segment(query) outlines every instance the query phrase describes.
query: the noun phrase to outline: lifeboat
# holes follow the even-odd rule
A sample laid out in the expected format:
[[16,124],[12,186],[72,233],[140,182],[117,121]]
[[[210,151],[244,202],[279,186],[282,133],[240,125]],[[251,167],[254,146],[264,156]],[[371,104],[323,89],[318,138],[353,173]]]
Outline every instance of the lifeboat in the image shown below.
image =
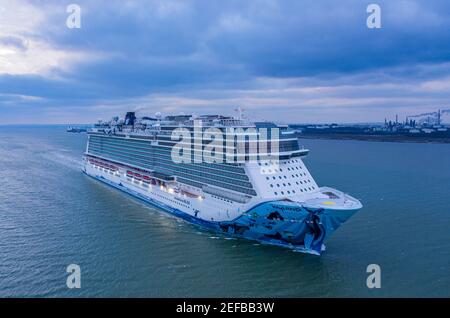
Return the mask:
[[143,177],[143,181],[146,183],[151,183],[151,178],[148,176],[144,175]]

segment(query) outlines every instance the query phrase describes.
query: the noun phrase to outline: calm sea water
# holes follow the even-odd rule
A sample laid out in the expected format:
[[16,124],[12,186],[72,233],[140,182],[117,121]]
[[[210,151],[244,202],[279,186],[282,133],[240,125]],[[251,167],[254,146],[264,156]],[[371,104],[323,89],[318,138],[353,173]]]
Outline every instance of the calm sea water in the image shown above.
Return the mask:
[[[0,127],[0,296],[70,296],[202,297],[209,296],[232,297],[283,297],[410,297],[450,296],[450,146],[441,144],[382,143],[375,142],[307,140],[301,142],[312,151],[306,162],[319,184],[332,186],[345,191],[362,200],[364,208],[336,232],[327,243],[327,251],[320,257],[297,253],[281,248],[260,245],[244,240],[226,239],[166,215],[128,196],[85,176],[80,170],[80,159],[85,147],[86,134],[67,134],[64,127]],[[372,262],[381,266],[381,289],[369,290],[366,286],[366,266]],[[81,289],[67,289],[65,268],[72,263],[81,265]]]

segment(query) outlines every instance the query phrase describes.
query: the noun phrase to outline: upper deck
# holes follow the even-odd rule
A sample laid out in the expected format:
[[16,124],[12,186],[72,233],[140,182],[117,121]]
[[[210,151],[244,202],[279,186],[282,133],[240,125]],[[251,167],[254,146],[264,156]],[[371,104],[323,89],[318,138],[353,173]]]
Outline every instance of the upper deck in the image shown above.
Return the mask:
[[[308,155],[309,150],[299,147],[297,137],[284,125],[277,125],[272,122],[252,122],[246,119],[229,117],[218,115],[209,115],[199,116],[183,115],[160,117],[155,118],[149,117],[136,118],[134,113],[127,113],[125,119],[114,118],[107,122],[100,122],[87,132],[91,135],[105,135],[123,138],[132,138],[140,140],[150,140],[156,145],[172,147],[176,145],[183,145],[187,142],[194,148],[198,146],[203,148],[212,143],[221,147],[223,157],[232,152],[239,153],[247,157],[256,154],[258,161],[270,156],[270,160],[280,159],[280,160]],[[190,137],[188,142],[180,137],[186,134]]]

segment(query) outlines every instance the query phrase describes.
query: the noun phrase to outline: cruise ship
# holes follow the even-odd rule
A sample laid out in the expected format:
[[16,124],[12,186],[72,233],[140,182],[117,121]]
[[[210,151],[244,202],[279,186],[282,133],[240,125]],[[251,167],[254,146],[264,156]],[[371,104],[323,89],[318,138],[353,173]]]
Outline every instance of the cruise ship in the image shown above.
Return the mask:
[[320,255],[325,249],[324,243],[331,234],[361,208],[362,204],[350,195],[330,187],[318,186],[302,160],[310,151],[302,148],[294,134],[288,127],[270,122],[254,122],[240,116],[206,115],[202,116],[186,115],[163,116],[159,113],[152,117],[136,117],[135,112],[128,112],[124,118],[117,117],[105,122],[101,121],[88,131],[88,140],[83,160],[83,171],[89,176],[127,193],[180,218],[226,236],[245,238],[263,243],[291,248],[296,251]]

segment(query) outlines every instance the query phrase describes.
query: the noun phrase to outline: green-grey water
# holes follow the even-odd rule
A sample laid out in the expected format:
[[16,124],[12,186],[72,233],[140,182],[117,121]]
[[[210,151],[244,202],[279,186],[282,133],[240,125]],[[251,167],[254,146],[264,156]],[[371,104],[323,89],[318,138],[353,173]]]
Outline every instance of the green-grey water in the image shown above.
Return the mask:
[[[364,208],[337,231],[327,243],[327,251],[320,257],[293,252],[286,249],[218,236],[165,214],[82,174],[80,162],[85,146],[86,134],[68,134],[62,126],[2,126],[0,133],[0,296],[55,297],[89,296],[148,297],[352,297],[450,297],[450,146],[442,144],[388,143],[355,141],[301,140],[302,144],[311,150],[306,162],[317,182],[343,190],[362,200]],[[366,267],[373,263],[381,266],[381,289],[371,289],[366,287]],[[81,289],[69,289],[66,285],[66,267],[73,263],[81,266]]]

